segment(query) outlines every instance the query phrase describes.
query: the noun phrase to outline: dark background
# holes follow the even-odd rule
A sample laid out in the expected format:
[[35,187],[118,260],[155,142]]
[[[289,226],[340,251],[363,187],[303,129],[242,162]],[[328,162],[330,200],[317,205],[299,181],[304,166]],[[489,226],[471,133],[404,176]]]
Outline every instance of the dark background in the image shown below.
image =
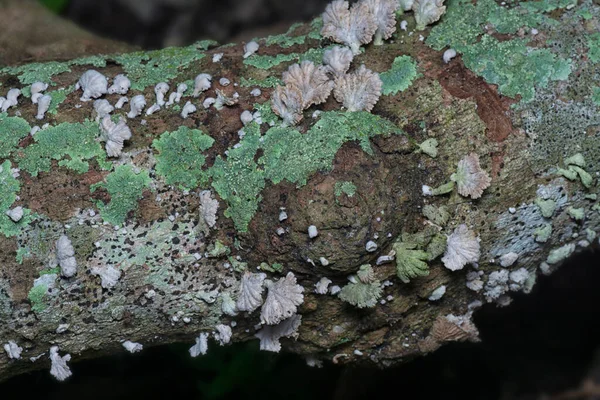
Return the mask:
[[[600,399],[600,389],[593,384],[600,381],[600,328],[598,306],[600,302],[600,264],[598,252],[591,251],[575,258],[552,276],[541,276],[531,295],[516,294],[510,307],[501,308],[487,304],[475,314],[475,321],[481,333],[482,343],[447,345],[432,355],[386,370],[358,367],[349,368],[327,364],[321,369],[307,367],[303,359],[294,355],[258,352],[258,340],[221,348],[212,343],[206,356],[191,360],[187,351],[191,343],[149,348],[138,354],[126,354],[70,364],[74,375],[65,383],[57,383],[46,370],[19,376],[0,385],[0,399],[27,399],[42,395],[45,400],[90,399],[255,399],[352,399],[393,397],[407,399]],[[188,44],[200,39],[211,38],[222,42],[246,40],[256,36],[284,32],[291,23],[308,20],[324,10],[325,0],[40,0],[51,9],[99,35],[128,42],[147,49]]]

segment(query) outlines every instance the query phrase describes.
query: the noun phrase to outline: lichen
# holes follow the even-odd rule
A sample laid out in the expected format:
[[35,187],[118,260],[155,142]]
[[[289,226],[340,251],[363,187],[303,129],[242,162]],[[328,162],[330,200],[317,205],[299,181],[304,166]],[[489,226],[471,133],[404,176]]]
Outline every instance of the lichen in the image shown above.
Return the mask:
[[98,183],[90,186],[90,190],[92,193],[99,188],[105,189],[110,194],[110,202],[106,204],[98,202],[102,218],[111,224],[116,225],[120,225],[125,222],[129,212],[136,209],[138,200],[142,198],[142,191],[149,186],[151,182],[148,171],[144,171],[136,172],[131,165],[120,165],[106,177],[105,182]]
[[246,77],[242,76],[240,79],[240,86],[245,87],[273,88],[284,83],[278,77],[270,76],[264,79],[260,79],[251,77]]
[[298,53],[291,53],[289,54],[277,54],[276,56],[264,55],[253,55],[243,60],[243,64],[251,66],[261,69],[269,69],[282,63],[292,61],[298,58]]
[[336,182],[334,189],[334,193],[337,198],[343,194],[347,195],[349,197],[353,197],[356,192],[356,184],[355,186],[352,182],[346,181],[338,181],[340,182]]
[[[303,44],[306,39],[306,35],[293,36],[293,32],[303,24],[297,23],[290,26],[286,33],[276,35],[272,35],[264,38],[264,42],[266,46],[271,46],[276,45],[283,48],[287,48],[299,44]],[[257,38],[252,40],[258,40]]]
[[152,51],[144,51],[122,54],[113,57],[116,62],[120,64],[132,83],[131,88],[135,90],[143,90],[149,86],[153,86],[161,82],[168,81],[174,79],[192,63],[200,60],[206,56],[202,51],[217,43],[213,41],[201,41],[189,46],[179,48],[173,47]]
[[20,141],[29,134],[31,128],[25,120],[19,117],[8,117],[6,113],[0,113],[0,160],[8,158],[12,152],[16,149]]
[[107,162],[105,153],[101,146],[96,140],[99,131],[96,123],[89,121],[81,123],[64,123],[42,130],[35,134],[34,143],[26,147],[23,151],[18,153],[16,158],[20,168],[28,172],[33,176],[37,176],[40,171],[46,172],[50,171],[52,160],[57,160],[59,165],[73,170],[79,173],[86,173],[89,169],[89,161],[95,159],[100,167],[104,169],[109,169],[111,164]]
[[156,155],[157,164],[155,168],[158,175],[162,176],[167,184],[172,185],[177,185],[183,189],[192,189],[207,183],[208,175],[203,169],[205,161],[205,156],[201,153],[207,150],[213,145],[214,141],[210,136],[206,135],[199,129],[190,129],[182,125],[177,131],[163,133],[159,139],[154,140],[153,147],[160,153]]
[[55,85],[51,78],[55,75],[66,72],[70,72],[71,70],[68,63],[64,63],[53,61],[49,62],[39,63],[33,63],[12,67],[6,67],[0,70],[0,74],[5,74],[16,75],[20,82],[24,85],[29,85],[39,81],[53,85]]
[[35,312],[39,312],[44,311],[47,307],[45,301],[46,294],[48,289],[46,285],[42,284],[34,285],[30,290],[28,294],[28,299],[32,305],[31,309]]
[[600,87],[595,86],[597,87],[592,87],[592,100],[595,105],[600,106]]
[[418,76],[416,62],[409,56],[403,55],[395,58],[390,69],[384,72],[380,73],[380,77],[383,83],[382,92],[385,95],[394,95],[407,89]]
[[422,250],[417,249],[417,245],[414,243],[407,243],[400,241],[398,241],[391,246],[396,253],[396,271],[398,276],[402,282],[407,283],[412,279],[429,275],[429,266],[425,261],[429,261],[429,254]]
[[600,32],[597,32],[589,35],[587,44],[589,48],[588,57],[591,62],[596,63],[600,62]]

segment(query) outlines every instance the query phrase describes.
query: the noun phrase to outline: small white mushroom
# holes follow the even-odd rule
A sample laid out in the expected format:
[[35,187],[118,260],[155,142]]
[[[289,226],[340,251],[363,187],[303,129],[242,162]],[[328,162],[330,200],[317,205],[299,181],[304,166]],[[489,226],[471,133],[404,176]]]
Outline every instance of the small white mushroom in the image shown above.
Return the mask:
[[183,95],[188,89],[188,88],[187,84],[183,83],[180,83],[177,87],[176,93],[177,95],[174,102],[179,103]]
[[31,89],[31,99],[33,104],[37,104],[38,101],[42,94],[41,92],[45,91],[48,87],[48,84],[41,82],[36,82],[31,85],[30,91]]
[[66,354],[66,355],[62,357],[58,354],[59,348],[58,346],[52,346],[49,353],[49,357],[51,361],[51,365],[50,374],[54,376],[58,381],[63,381],[72,375],[71,371],[67,364],[67,363],[71,358],[70,354]]
[[327,294],[328,292],[329,286],[332,282],[331,280],[326,277],[322,277],[315,285],[315,293],[320,294]]
[[244,126],[248,124],[253,121],[253,116],[251,112],[247,110],[246,110],[242,112],[240,116],[240,119]]
[[161,106],[155,103],[155,104],[150,107],[146,110],[146,115],[148,115],[148,116],[153,114],[161,109]]
[[244,59],[249,57],[258,51],[259,47],[258,43],[254,41],[250,41],[244,45],[244,53],[243,57]]
[[101,120],[100,127],[102,138],[106,143],[105,148],[109,157],[117,157],[120,155],[123,148],[124,141],[131,139],[132,134],[124,119],[120,118],[119,122],[115,124],[108,115]]
[[133,342],[132,342],[128,340],[124,342],[123,341],[122,345],[128,352],[133,353],[139,352],[143,350],[143,345],[139,343]]
[[246,271],[242,276],[239,293],[236,306],[239,311],[243,311],[252,312],[263,304],[262,294],[264,289],[263,287],[263,283],[266,278],[266,274],[262,273],[255,274]]
[[373,241],[368,241],[365,247],[367,252],[372,252],[376,251],[378,247],[376,243]]
[[227,86],[231,83],[229,79],[224,77],[223,77],[219,79],[219,84],[222,86]]
[[189,114],[196,112],[197,110],[196,106],[189,101],[188,101],[183,108],[181,113],[181,117],[184,119],[186,119],[187,118]]
[[223,53],[215,53],[212,58],[212,62],[215,63],[216,63],[220,62],[223,56]]
[[200,202],[199,209],[201,217],[210,229],[216,225],[217,218],[217,213],[219,206],[218,200],[214,199],[210,190],[205,190],[200,192],[199,196],[200,198]]
[[107,115],[114,111],[114,107],[105,99],[94,100],[93,107],[97,114],[97,121],[98,121],[103,118]]
[[8,91],[6,98],[2,103],[2,112],[6,112],[10,107],[16,106],[18,102],[18,98],[21,94],[21,92],[19,89],[15,89],[13,88]]
[[286,220],[287,220],[288,216],[286,211],[285,210],[281,210],[279,216],[279,221],[282,222]]
[[216,99],[211,97],[207,97],[203,102],[203,107],[206,109],[210,108],[212,104],[214,104],[216,101]]
[[56,254],[58,263],[61,269],[61,276],[68,278],[74,276],[76,273],[76,266],[77,268],[76,260],[74,256],[74,249],[70,240],[66,235],[61,235],[56,244]]
[[52,101],[52,97],[48,95],[43,95],[38,101],[38,109],[36,117],[36,119],[40,120],[44,119],[45,115],[49,108]]
[[17,345],[14,341],[10,340],[7,344],[4,345],[4,349],[10,359],[20,359],[23,348]]
[[197,97],[201,94],[200,93],[210,89],[211,85],[211,79],[212,79],[211,75],[203,73],[204,74],[201,74],[197,75],[194,81],[194,88],[193,97]]
[[288,274],[275,282],[268,280],[265,281],[265,285],[268,289],[268,293],[267,298],[261,309],[261,323],[271,325],[275,325],[286,319],[292,317],[297,311],[297,306],[303,303],[304,299],[303,291],[303,287],[297,284],[296,276],[291,272],[288,272]]
[[310,239],[314,238],[318,236],[318,231],[316,226],[312,225],[311,224],[308,228],[308,234]]
[[8,211],[7,210],[6,214],[14,223],[18,222],[22,219],[24,212],[22,207],[18,206]]
[[449,48],[451,49],[447,49],[443,54],[443,60],[445,64],[449,63],[452,59],[456,57],[457,53],[455,49]]
[[196,338],[195,342],[196,341],[195,345],[190,348],[189,351],[191,357],[197,357],[198,355],[202,355],[206,354],[208,347],[208,334],[206,333],[202,333]]
[[136,95],[131,99],[130,104],[130,112],[127,114],[128,118],[134,118],[140,115],[143,109],[146,105],[146,101],[144,96],[142,95]]
[[177,93],[175,92],[171,92],[169,96],[169,100],[165,103],[166,106],[170,106],[174,104],[177,97]]
[[161,107],[165,105],[165,96],[169,89],[169,85],[164,82],[160,82],[162,83],[159,83],[155,86],[154,91],[156,96],[156,100],[157,100],[156,104]]
[[98,98],[107,93],[108,89],[108,82],[106,77],[102,74],[95,70],[88,70],[81,76],[75,87],[76,90],[83,89],[83,94],[80,99],[80,100],[85,102],[90,100],[93,98]]
[[128,91],[131,85],[130,81],[124,74],[120,74],[115,77],[113,81],[113,85],[108,88],[108,94],[118,94],[125,95]]
[[250,94],[255,97],[257,97],[261,95],[262,93],[260,89],[259,88],[255,88],[251,90]]
[[407,29],[408,22],[406,20],[402,20],[400,23],[400,26],[401,30],[406,31]]
[[222,346],[229,343],[231,339],[232,335],[232,330],[230,326],[224,324],[220,324],[215,327],[216,331],[214,334],[215,338],[219,343]]
[[439,287],[432,292],[428,299],[431,301],[436,301],[441,299],[446,292],[446,287],[447,286],[443,285]]
[[119,109],[123,108],[124,104],[125,104],[129,102],[129,100],[126,96],[121,96],[117,102],[114,107],[115,109]]

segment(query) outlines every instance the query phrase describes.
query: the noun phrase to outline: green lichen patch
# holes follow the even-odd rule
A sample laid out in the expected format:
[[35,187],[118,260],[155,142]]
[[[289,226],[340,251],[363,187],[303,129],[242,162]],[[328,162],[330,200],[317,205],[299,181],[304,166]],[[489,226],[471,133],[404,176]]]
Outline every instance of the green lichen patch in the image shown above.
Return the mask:
[[25,120],[19,117],[8,117],[6,113],[0,113],[0,160],[8,158],[12,152],[16,149],[20,141],[29,134],[31,128]]
[[[302,44],[306,41],[306,36],[302,35],[298,36],[293,36],[293,32],[299,27],[303,25],[302,23],[298,23],[291,25],[287,32],[282,34],[269,36],[264,39],[265,46],[271,46],[276,45],[283,48],[287,48],[298,44]],[[258,40],[257,38],[253,40]]]
[[450,218],[450,214],[446,206],[442,206],[438,207],[433,205],[425,205],[422,212],[425,217],[435,224],[441,226],[445,226],[447,222],[448,222]]
[[202,153],[210,148],[214,144],[214,139],[197,129],[190,129],[182,125],[177,131],[164,133],[159,139],[154,140],[153,146],[159,153],[156,157],[157,160],[156,169],[157,174],[163,177],[166,183],[170,185],[177,185],[183,189],[192,189],[207,183],[208,175],[203,169],[205,161],[205,157]]
[[24,209],[24,214],[20,221],[14,222],[6,213],[11,207],[16,200],[20,187],[20,183],[12,174],[10,161],[6,160],[3,164],[0,165],[0,233],[8,237],[17,235],[23,227],[30,223],[32,218],[30,210]]
[[589,46],[588,58],[591,62],[596,63],[600,61],[600,32],[592,33],[588,38],[588,48]]
[[592,90],[592,100],[595,105],[600,106],[600,87],[593,87]]
[[38,81],[44,82],[49,84],[53,84],[51,78],[55,75],[62,73],[72,71],[69,67],[68,63],[64,63],[53,61],[52,62],[36,63],[32,63],[14,67],[7,67],[0,70],[0,74],[4,74],[15,75],[23,85],[29,85]]
[[390,69],[379,74],[383,84],[381,92],[385,95],[394,95],[407,89],[418,76],[416,62],[409,56],[403,55],[395,58]]
[[310,24],[311,30],[308,34],[307,36],[308,38],[320,40],[321,36],[320,32],[321,32],[323,26],[323,22],[322,17],[319,16],[312,20]]
[[256,123],[252,123],[244,129],[246,134],[238,147],[230,150],[225,161],[220,155],[216,158],[213,166],[209,171],[213,180],[212,185],[223,200],[227,202],[228,207],[223,214],[233,220],[237,230],[246,231],[249,223],[257,209],[262,198],[260,194],[265,185],[264,172],[258,169],[258,166],[254,159],[260,145],[260,128]]
[[349,197],[353,197],[356,192],[356,184],[355,186],[352,182],[346,181],[339,181],[341,182],[336,182],[334,189],[335,196],[338,197],[344,194]]
[[546,260],[547,264],[555,264],[565,260],[575,251],[575,244],[569,243],[558,248],[551,250]]
[[99,130],[98,125],[94,122],[86,121],[82,123],[63,123],[40,131],[34,135],[35,143],[28,146],[23,151],[18,153],[17,161],[20,168],[28,172],[33,176],[37,176],[40,171],[49,172],[52,160],[57,160],[59,165],[73,170],[79,173],[86,173],[89,169],[89,161],[95,159],[102,169],[109,169],[111,164],[106,161],[106,154],[100,143],[96,140]]
[[38,284],[31,288],[28,294],[28,299],[31,303],[32,307],[31,306],[32,311],[36,312],[40,312],[45,310],[47,306],[44,302],[48,288],[45,284]]
[[377,302],[381,297],[382,293],[381,285],[379,281],[376,281],[372,283],[365,283],[358,281],[354,283],[352,282],[343,287],[338,296],[342,300],[358,308],[371,308],[376,306]]
[[169,81],[175,78],[193,62],[201,60],[206,55],[202,52],[216,43],[212,41],[202,41],[186,47],[171,47],[159,50],[151,51],[143,51],[124,54],[113,57],[116,62],[120,64],[131,81],[131,88],[135,90],[143,90],[149,86],[153,86],[161,82]]
[[[548,49],[529,48],[525,39],[515,39],[500,41],[488,34],[484,34],[483,26],[487,24],[493,25],[497,32],[507,34],[514,34],[520,27],[531,28],[543,23],[550,24],[552,20],[541,13],[562,6],[562,3],[531,8],[527,9],[520,6],[509,8],[499,6],[492,0],[480,0],[476,4],[463,0],[450,0],[447,4],[447,12],[440,24],[433,28],[426,44],[437,50],[450,47],[463,54],[465,66],[484,78],[487,82],[498,84],[500,93],[512,97],[520,95],[524,102],[532,101],[537,87],[546,87],[549,81],[566,79],[571,71],[571,61],[559,58]],[[546,2],[525,2],[520,4],[542,3]]]
[[405,283],[409,283],[411,279],[429,275],[429,268],[427,262],[429,259],[429,254],[424,251],[416,249],[416,244],[412,243],[399,242],[393,244],[392,248],[396,253],[396,269],[398,277]]
[[552,226],[550,223],[546,223],[543,225],[534,232],[535,241],[540,243],[544,243],[548,241],[548,240],[551,236],[552,232]]
[[265,55],[259,55],[255,54],[243,60],[243,64],[251,66],[261,69],[269,69],[282,63],[292,61],[298,58],[298,53],[291,53],[289,54],[279,54],[275,56]]
[[555,211],[557,206],[556,202],[552,199],[543,199],[538,197],[537,199],[536,197],[535,203],[539,208],[543,217],[547,218],[551,218],[553,215]]
[[572,207],[568,207],[567,212],[571,218],[572,218],[577,221],[580,221],[584,219],[585,215],[585,209],[583,208],[578,208],[574,207],[570,206]]
[[273,88],[279,85],[281,85],[284,83],[278,77],[270,76],[268,78],[262,79],[251,78],[241,77],[240,82],[240,86],[245,87]]
[[99,68],[107,66],[106,65],[106,56],[100,55],[95,55],[91,56],[88,56],[79,58],[71,61],[70,64],[73,65],[87,65]]
[[402,131],[389,121],[367,112],[341,112],[331,111],[322,113],[319,121],[311,127],[305,135],[292,128],[282,127],[272,127],[265,135],[263,144],[264,154],[259,161],[264,167],[266,177],[276,184],[285,179],[300,186],[304,185],[311,174],[317,171],[331,171],[334,156],[343,144],[349,141],[358,141],[365,152],[372,154],[369,138],[379,135],[400,134]]
[[105,182],[98,183],[90,186],[90,190],[92,193],[99,188],[103,188],[109,193],[111,198],[109,203],[105,204],[100,201],[98,205],[103,219],[113,225],[120,225],[124,223],[129,213],[137,208],[138,200],[142,199],[142,194],[144,189],[148,188],[151,182],[148,171],[144,171],[136,172],[132,166],[128,165],[120,165],[115,168],[115,170],[106,177]]
[[433,138],[432,138],[425,140],[423,143],[419,144],[419,148],[414,152],[419,153],[423,153],[428,155],[433,158],[437,157],[438,153],[438,143],[437,139]]
[[70,87],[68,88],[51,91],[47,93],[52,98],[49,109],[48,108],[48,113],[56,115],[58,111],[58,107],[66,100],[68,94],[72,92],[74,87]]

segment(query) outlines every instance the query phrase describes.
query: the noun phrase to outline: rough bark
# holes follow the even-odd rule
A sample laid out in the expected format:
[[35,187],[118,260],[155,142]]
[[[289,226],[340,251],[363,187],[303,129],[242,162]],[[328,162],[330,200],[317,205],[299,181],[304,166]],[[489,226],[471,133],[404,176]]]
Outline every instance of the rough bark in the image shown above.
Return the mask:
[[[187,190],[168,184],[156,170],[158,152],[152,141],[183,126],[201,129],[215,141],[204,153],[206,172],[242,141],[237,133],[242,127],[240,113],[270,99],[269,77],[277,78],[298,56],[263,70],[243,62],[243,44],[209,48],[204,56],[183,60],[168,79],[171,89],[203,72],[213,75],[213,89],[194,101],[200,110],[185,120],[169,107],[154,114],[127,120],[133,134],[121,157],[105,163],[98,154],[83,158],[88,171],[69,169],[68,156],[61,155],[52,160],[50,170],[31,174],[20,164],[36,141],[26,135],[6,159],[19,168],[20,196],[11,207],[20,205],[32,211],[15,236],[0,236],[0,343],[12,340],[25,349],[19,361],[0,354],[1,379],[33,369],[48,368],[47,350],[54,344],[77,360],[122,351],[121,341],[130,340],[149,346],[184,341],[193,342],[200,332],[212,332],[217,324],[235,322],[234,341],[253,340],[259,312],[228,317],[221,312],[222,293],[236,298],[243,261],[252,272],[263,263],[283,265],[282,273],[268,272],[272,280],[292,270],[305,291],[298,339],[282,339],[285,350],[338,363],[371,363],[386,367],[434,350],[446,340],[476,340],[475,330],[469,323],[470,312],[482,301],[508,303],[511,290],[530,290],[540,266],[549,273],[571,255],[597,243],[600,217],[596,203],[600,119],[590,89],[599,72],[588,38],[598,26],[598,7],[585,3],[591,17],[580,19],[581,5],[569,10],[554,10],[548,17],[561,22],[558,29],[541,24],[540,33],[527,41],[533,49],[551,45],[554,56],[571,60],[571,73],[559,80],[546,79],[518,90],[534,90],[534,98],[528,102],[499,94],[498,88],[464,65],[460,56],[444,65],[441,51],[435,51],[419,38],[430,36],[430,28],[410,35],[400,30],[392,43],[369,47],[353,61],[380,73],[389,70],[396,56],[408,55],[417,63],[419,75],[403,92],[382,96],[372,112],[403,130],[402,134],[377,134],[367,145],[345,140],[328,167],[310,173],[307,183],[273,182],[265,178],[260,200],[245,232],[224,213],[233,203],[211,190],[219,203],[217,226],[209,229],[199,214],[199,190],[211,189],[210,179]],[[426,243],[437,233],[448,235],[465,222],[482,240],[479,265],[452,272],[444,267],[439,256],[429,262],[429,275],[403,283],[397,277],[394,263],[375,266],[375,259],[390,252],[395,241],[410,241],[406,234],[424,234]],[[105,207],[112,199],[110,189],[90,187],[103,182],[120,164],[148,172],[151,182],[119,228],[103,222]],[[374,308],[357,309],[334,296],[314,294],[314,284],[324,275],[340,286],[347,284],[347,277],[367,262],[374,266],[377,280],[391,282]],[[477,201],[460,196],[455,189],[441,196],[423,196],[422,185],[436,187],[448,182],[460,159],[472,152],[477,153],[493,181]],[[56,240],[64,233],[72,240],[79,269],[73,278],[55,277],[56,289],[41,295],[32,294],[33,283],[41,274],[56,273]],[[127,71],[124,60],[115,55],[68,64],[68,69],[52,75],[53,89],[72,86],[90,66],[110,77]],[[330,44],[313,34],[319,27],[304,24],[291,32],[291,37],[308,36],[287,46],[285,37],[272,46],[261,40],[258,55],[305,54]],[[94,119],[92,102],[79,102],[80,92],[69,89],[57,112],[42,120],[52,126]],[[214,87],[240,94],[238,103],[219,110],[202,108],[202,99],[215,95]],[[594,180],[586,189],[578,175],[565,179],[565,159],[579,152],[586,158],[582,167]],[[114,288],[104,290],[91,268],[112,264],[123,272]],[[266,167],[257,163],[264,150],[259,149],[246,161],[254,166],[234,165],[232,182],[246,184],[248,168],[260,175]],[[524,283],[490,284],[490,274],[501,270],[516,271],[525,267],[530,278]],[[326,103],[307,111],[297,130],[305,134],[315,123],[311,112],[339,110],[341,106],[331,96]],[[447,206],[450,220],[436,225],[423,216],[424,205]],[[17,70],[0,71],[0,90],[27,86]],[[33,127],[37,108],[23,97],[16,108],[8,109],[9,117],[17,112]],[[418,150],[419,144],[432,137],[438,141],[438,155],[434,158]],[[467,273],[479,270],[483,288],[477,291],[467,288]],[[539,200],[554,199],[556,208],[544,218]],[[518,253],[518,260],[506,268],[499,264],[501,255]],[[144,93],[149,107],[154,101],[153,83],[132,94]],[[501,35],[490,28],[484,34],[510,41],[524,31]],[[443,317],[449,314],[466,317],[459,330]],[[427,300],[432,292],[444,284],[447,292],[439,301]],[[553,229],[544,242],[536,231],[549,223]],[[178,57],[190,56],[167,50],[149,57]],[[320,235],[310,240],[307,233],[308,225],[316,225]],[[217,241],[228,247],[229,255],[213,252]],[[240,86],[221,87],[217,81],[223,76]],[[141,60],[142,75],[152,73],[152,63]],[[353,182],[354,194],[339,189],[342,182]],[[257,83],[265,86],[258,98],[249,94]],[[543,72],[543,61],[522,74]],[[379,245],[373,253],[364,248],[370,239]],[[286,209],[288,220],[278,221],[281,207]],[[410,31],[414,30],[414,17],[406,15]],[[223,53],[222,62],[211,62],[215,53]],[[497,52],[495,62],[513,54]],[[62,333],[55,333],[60,324],[69,325]],[[114,105],[119,95],[105,96]],[[46,353],[36,362],[28,359]],[[318,262],[324,256],[330,265]]]

